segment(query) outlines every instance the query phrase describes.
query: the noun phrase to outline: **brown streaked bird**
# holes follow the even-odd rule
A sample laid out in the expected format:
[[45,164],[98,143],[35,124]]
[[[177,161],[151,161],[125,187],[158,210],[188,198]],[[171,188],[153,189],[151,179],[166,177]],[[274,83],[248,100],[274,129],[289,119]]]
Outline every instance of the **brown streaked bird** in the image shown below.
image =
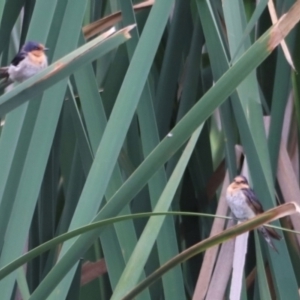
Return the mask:
[[[254,192],[250,187],[245,176],[240,175],[235,177],[232,183],[228,186],[226,195],[226,199],[229,206],[235,218],[241,221],[244,221],[252,218],[259,214],[264,212],[263,208],[261,204],[257,198]],[[269,227],[262,226],[258,228],[258,229],[271,248],[278,252],[272,241],[271,237],[280,241],[281,237],[274,229]]]

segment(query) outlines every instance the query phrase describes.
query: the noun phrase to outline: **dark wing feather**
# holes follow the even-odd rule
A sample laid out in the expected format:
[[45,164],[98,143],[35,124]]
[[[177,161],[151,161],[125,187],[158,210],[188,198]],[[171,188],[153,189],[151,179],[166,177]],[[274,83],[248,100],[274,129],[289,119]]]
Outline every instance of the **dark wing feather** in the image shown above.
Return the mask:
[[[247,200],[247,202],[254,212],[258,213],[263,213],[264,211],[262,206],[255,194],[253,190],[250,188],[244,188],[246,189],[242,189]],[[275,239],[279,240],[282,238],[274,229],[269,227],[261,226],[259,229],[265,239],[272,248],[277,252],[278,252],[272,241],[269,236],[270,236]]]
[[22,51],[20,51],[13,59],[11,62],[12,65],[16,66],[27,56],[26,52]]
[[249,188],[242,189],[247,199],[247,201],[249,205],[253,210],[256,213],[263,213],[264,211],[262,206],[255,194],[253,190],[250,188]]
[[270,236],[275,239],[280,240],[283,238],[272,228],[270,227],[264,227]]
[[6,81],[9,77],[8,71],[8,67],[4,67],[0,68],[0,80],[4,78]]

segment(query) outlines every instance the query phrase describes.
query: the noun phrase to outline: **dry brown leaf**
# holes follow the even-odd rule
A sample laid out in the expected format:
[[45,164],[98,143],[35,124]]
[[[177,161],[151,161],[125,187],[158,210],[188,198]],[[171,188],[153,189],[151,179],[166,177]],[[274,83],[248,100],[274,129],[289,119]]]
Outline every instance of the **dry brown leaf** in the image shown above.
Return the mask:
[[296,176],[296,178],[299,178],[299,154],[298,133],[297,122],[297,118],[295,114],[294,113],[291,117],[291,124],[288,139],[287,146],[287,150],[294,172]]
[[272,215],[272,216],[268,221],[268,223],[279,219],[287,216],[291,216],[296,213],[300,213],[300,208],[299,204],[293,201],[291,201],[291,202],[283,204],[267,211],[266,213],[268,213]]
[[[278,163],[277,175],[278,181],[284,200],[288,203],[293,201],[300,205],[300,192],[298,182],[296,177],[290,160],[287,151],[285,147],[281,143],[280,149]],[[296,215],[291,215],[291,219],[293,226],[296,231],[300,231],[300,218]],[[300,236],[296,235],[297,240],[298,242],[298,246],[300,246]]]
[[[218,259],[215,266],[213,275],[211,279],[209,289],[208,289],[206,298],[207,300],[214,299],[219,300],[223,299],[227,288],[228,282],[231,276],[233,257],[234,247],[235,243],[235,239],[232,239],[222,244],[220,252],[218,256]],[[227,228],[232,227],[235,221],[229,220]]]
[[106,264],[104,259],[101,259],[95,262],[86,262],[82,265],[81,276],[81,286],[82,286],[101,276],[107,272]]
[[282,127],[282,131],[281,138],[284,143],[284,145],[288,145],[289,137],[290,133],[293,128],[292,126],[293,118],[294,105],[293,100],[293,94],[294,93],[290,92],[288,97],[288,101],[287,101],[285,110],[284,114],[284,118]]
[[[219,246],[211,248],[205,252],[204,258],[199,276],[193,297],[194,300],[204,299],[206,293],[209,285],[211,276],[217,255]],[[228,208],[227,202],[225,200],[226,189],[229,184],[229,177],[228,172],[225,177],[221,194],[216,213],[218,215],[226,215]],[[225,223],[225,219],[215,218],[210,235],[211,236],[223,231]]]
[[[118,12],[96,21],[83,27],[83,33],[86,39],[88,39],[111,27],[115,26],[116,24],[122,20],[122,17],[121,12]],[[137,12],[146,8],[150,7],[154,4],[155,0],[148,0],[133,6],[134,9],[136,13]]]
[[295,3],[286,14],[283,15],[271,30],[270,35],[269,43],[268,44],[268,51],[272,51],[280,43],[295,26],[299,21],[300,19],[300,1],[296,1]]
[[238,236],[235,241],[234,254],[233,258],[232,271],[232,276],[230,288],[230,299],[233,300],[239,300],[241,297],[244,269],[247,251],[248,241],[249,232],[247,232],[243,234]]
[[[295,68],[289,50],[285,41],[286,40],[282,40],[281,43],[280,43],[286,59],[289,64],[295,72]],[[268,3],[268,7],[271,18],[273,24],[275,24],[278,22],[278,18],[276,12],[276,10],[274,4],[272,0],[269,0]]]

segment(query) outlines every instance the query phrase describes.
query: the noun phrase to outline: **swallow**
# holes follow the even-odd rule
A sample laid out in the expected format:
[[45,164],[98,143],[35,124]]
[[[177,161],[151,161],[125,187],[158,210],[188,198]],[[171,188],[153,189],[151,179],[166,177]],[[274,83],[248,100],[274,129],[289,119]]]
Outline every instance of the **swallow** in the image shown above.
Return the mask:
[[48,61],[47,57],[45,53],[48,49],[42,44],[32,41],[27,41],[23,46],[18,54],[14,57],[9,66],[0,68],[0,79],[4,79],[10,82],[22,82],[29,78],[48,66]]
[[[244,176],[241,175],[234,178],[233,182],[228,186],[226,194],[226,198],[228,205],[233,213],[234,217],[240,221],[244,221],[252,218],[259,214],[264,212],[263,208],[260,202],[256,196],[254,192],[250,187],[247,180]],[[262,226],[257,228],[271,248],[278,252],[276,248],[273,243],[271,238],[279,240],[282,238],[274,229],[269,227]]]

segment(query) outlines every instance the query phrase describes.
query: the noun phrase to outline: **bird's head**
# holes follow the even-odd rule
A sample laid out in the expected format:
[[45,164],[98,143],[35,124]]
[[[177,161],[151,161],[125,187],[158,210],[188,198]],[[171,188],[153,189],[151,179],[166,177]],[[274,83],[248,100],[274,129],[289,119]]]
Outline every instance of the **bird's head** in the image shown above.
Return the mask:
[[249,188],[248,182],[245,176],[239,175],[240,176],[236,176],[233,181],[228,187],[227,191],[231,193],[231,192],[245,188]]
[[240,185],[247,184],[248,186],[248,181],[245,176],[241,175],[237,176],[234,178],[234,182],[236,185]]
[[27,53],[31,53],[35,55],[35,56],[39,56],[44,55],[44,52],[48,50],[43,44],[35,42],[36,41],[27,41],[22,48],[22,52],[23,51]]

